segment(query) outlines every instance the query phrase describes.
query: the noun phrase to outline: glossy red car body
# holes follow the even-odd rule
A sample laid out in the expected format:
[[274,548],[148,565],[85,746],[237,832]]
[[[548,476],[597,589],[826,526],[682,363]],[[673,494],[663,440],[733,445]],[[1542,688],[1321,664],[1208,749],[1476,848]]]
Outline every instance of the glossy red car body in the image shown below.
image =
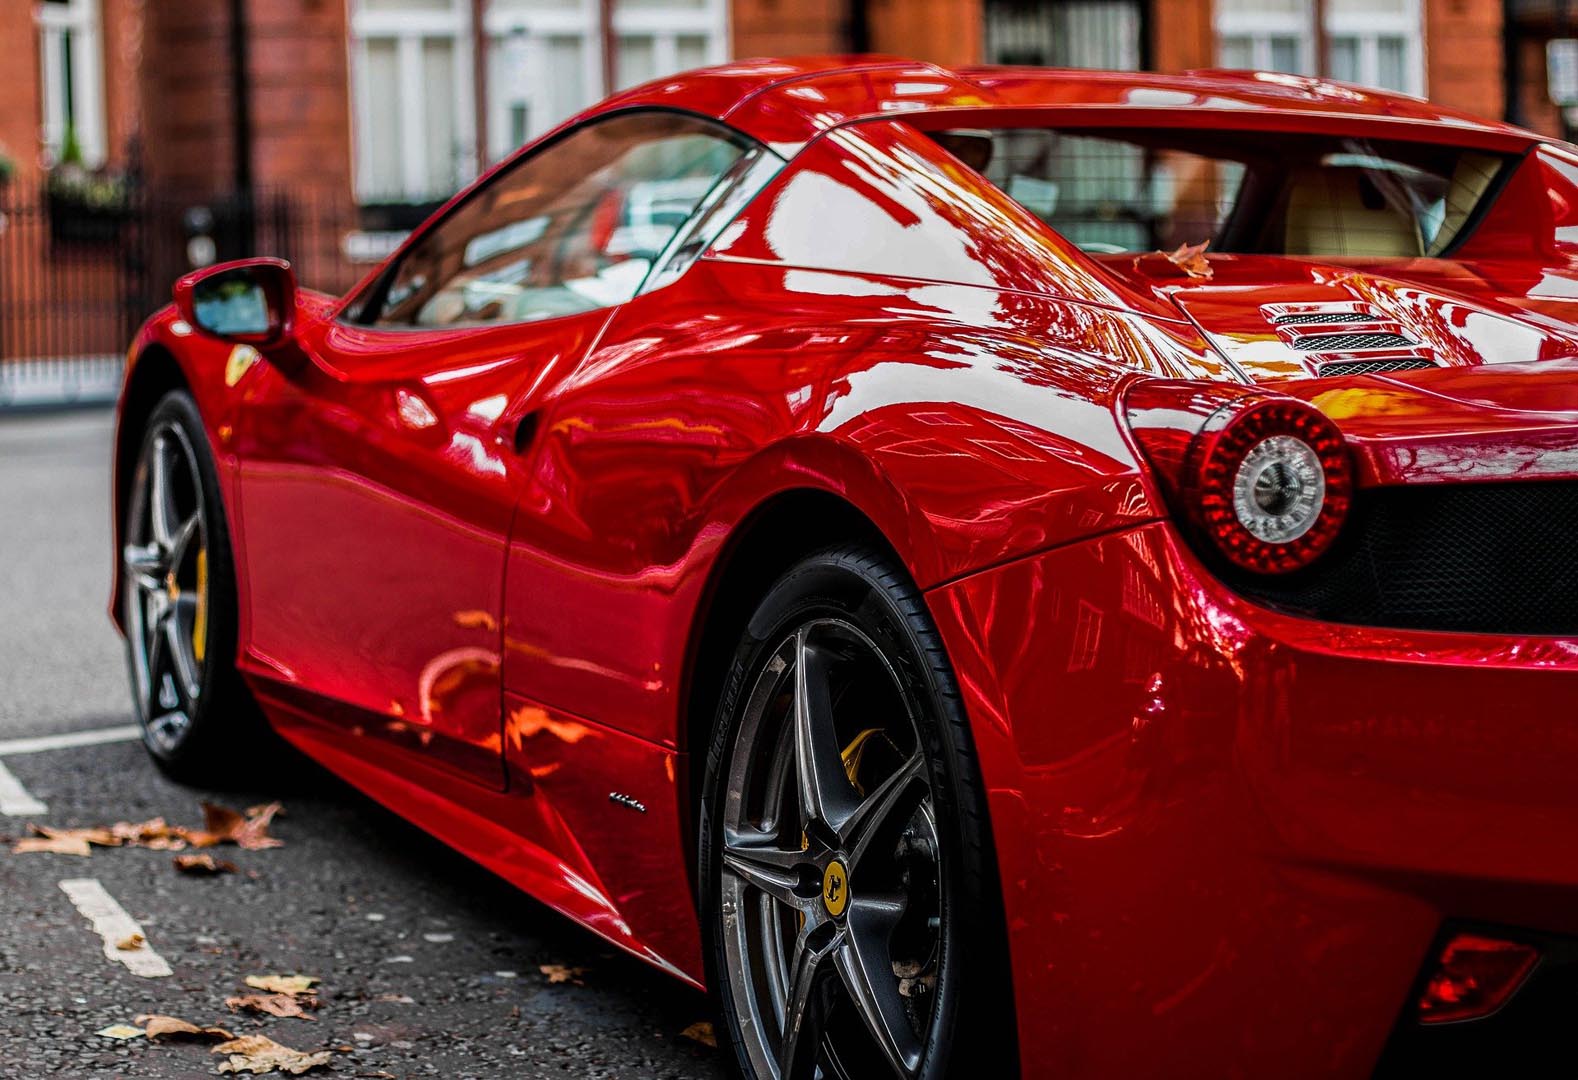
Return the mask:
[[[241,589],[239,666],[274,724],[292,742],[381,801],[616,944],[698,985],[703,977],[693,878],[697,732],[711,722],[708,621],[754,586],[750,561],[782,542],[786,523],[863,519],[885,538],[924,591],[961,681],[989,793],[1026,1075],[1365,1075],[1376,1065],[1448,919],[1578,933],[1578,634],[1494,634],[1352,625],[1284,614],[1225,585],[1182,538],[1122,419],[1124,394],[1146,377],[1254,386],[1310,401],[1342,426],[1364,487],[1573,480],[1578,467],[1578,156],[1527,133],[1402,98],[1285,76],[962,70],[867,58],[748,63],[675,78],[622,94],[590,113],[658,105],[710,115],[773,147],[789,164],[677,282],[610,310],[508,327],[398,334],[338,322],[339,301],[304,295],[296,323],[305,366],[237,362],[230,347],[161,312],[132,344],[123,430],[134,430],[151,388],[178,376],[198,399],[221,470]],[[935,146],[923,131],[993,124],[1309,131],[1452,143],[1520,156],[1516,170],[1478,230],[1448,259],[1324,260],[1222,255],[1201,283],[1083,253]],[[1318,379],[1268,324],[1263,304],[1369,303],[1425,339],[1440,363],[1432,370]],[[530,415],[536,437],[517,454],[514,433]]]

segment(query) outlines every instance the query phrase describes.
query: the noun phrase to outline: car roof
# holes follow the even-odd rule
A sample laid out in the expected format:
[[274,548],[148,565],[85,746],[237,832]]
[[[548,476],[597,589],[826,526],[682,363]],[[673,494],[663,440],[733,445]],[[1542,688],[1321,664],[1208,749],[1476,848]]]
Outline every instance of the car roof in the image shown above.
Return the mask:
[[744,60],[660,79],[616,95],[597,110],[638,106],[674,107],[709,115],[790,154],[821,133],[844,124],[877,117],[925,118],[928,127],[946,123],[1031,123],[1042,112],[1123,126],[1149,122],[1219,128],[1288,126],[1331,130],[1349,124],[1373,134],[1376,128],[1430,130],[1434,139],[1504,147],[1525,146],[1539,138],[1526,131],[1410,96],[1306,77],[1272,72],[1204,70],[1175,74],[996,66],[950,68],[894,56],[821,56]]

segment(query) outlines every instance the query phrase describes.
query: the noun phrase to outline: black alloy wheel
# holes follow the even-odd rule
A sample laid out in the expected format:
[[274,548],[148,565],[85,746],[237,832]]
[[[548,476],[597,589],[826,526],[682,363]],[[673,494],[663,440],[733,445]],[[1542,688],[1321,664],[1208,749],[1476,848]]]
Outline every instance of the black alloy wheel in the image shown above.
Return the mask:
[[233,665],[236,641],[236,595],[229,537],[214,462],[198,409],[186,391],[172,391],[155,406],[144,430],[122,520],[122,581],[120,603],[136,714],[147,750],[162,769],[177,779],[219,787],[240,763],[255,765],[257,753],[278,750]]
[[711,981],[721,998],[732,1063],[741,1076],[787,1080],[942,1077],[966,1063],[995,1077],[1012,1074],[1013,1031],[997,882],[978,767],[952,675],[921,596],[888,557],[860,547],[842,547],[811,556],[784,575],[757,609],[730,673],[706,771],[700,864]]

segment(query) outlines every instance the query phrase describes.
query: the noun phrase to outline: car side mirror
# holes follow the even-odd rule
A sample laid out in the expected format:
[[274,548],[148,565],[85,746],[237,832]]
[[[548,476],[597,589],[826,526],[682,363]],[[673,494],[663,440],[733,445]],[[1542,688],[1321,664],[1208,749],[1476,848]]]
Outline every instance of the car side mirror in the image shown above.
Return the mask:
[[218,264],[189,274],[176,281],[173,290],[175,304],[183,320],[203,333],[231,342],[265,350],[283,343],[292,333],[296,304],[297,285],[289,262],[274,258],[255,258]]

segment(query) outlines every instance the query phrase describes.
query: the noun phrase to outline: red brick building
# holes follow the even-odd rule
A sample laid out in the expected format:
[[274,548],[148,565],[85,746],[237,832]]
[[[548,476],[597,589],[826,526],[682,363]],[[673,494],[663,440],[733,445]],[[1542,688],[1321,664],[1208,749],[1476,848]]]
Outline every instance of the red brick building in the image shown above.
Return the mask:
[[[1547,41],[1578,36],[1578,13],[1560,0],[204,0],[0,0],[0,39],[13,46],[0,81],[0,151],[14,162],[13,192],[31,190],[72,142],[86,167],[122,170],[140,162],[146,189],[173,205],[210,203],[222,210],[235,193],[266,193],[268,210],[218,253],[235,254],[238,246],[279,247],[288,233],[309,280],[342,286],[394,231],[514,147],[611,90],[682,69],[741,56],[853,51],[901,54],[948,64],[990,62],[1175,70],[1215,66],[1268,68],[1386,86],[1557,133],[1564,117],[1546,90]],[[35,298],[52,295],[48,264],[72,260],[55,248],[39,251],[25,274],[14,265],[37,240],[21,237],[19,218],[0,240],[0,322],[21,277],[35,277]],[[156,262],[156,277],[185,253],[183,236]]]
[[[1562,119],[1545,92],[1545,41],[1578,31],[1558,17],[1566,5],[1550,0],[210,0],[0,0],[0,38],[19,47],[0,82],[0,145],[26,178],[57,156],[69,123],[89,164],[122,164],[130,138],[140,136],[149,177],[157,186],[196,193],[248,185],[352,191],[363,201],[420,200],[449,192],[484,163],[614,88],[679,69],[738,56],[868,50],[954,63],[997,61],[1178,70],[1218,65],[1272,68],[1389,86],[1490,115],[1513,114],[1532,125],[1556,132]],[[1515,91],[1508,96],[1509,58]]]

